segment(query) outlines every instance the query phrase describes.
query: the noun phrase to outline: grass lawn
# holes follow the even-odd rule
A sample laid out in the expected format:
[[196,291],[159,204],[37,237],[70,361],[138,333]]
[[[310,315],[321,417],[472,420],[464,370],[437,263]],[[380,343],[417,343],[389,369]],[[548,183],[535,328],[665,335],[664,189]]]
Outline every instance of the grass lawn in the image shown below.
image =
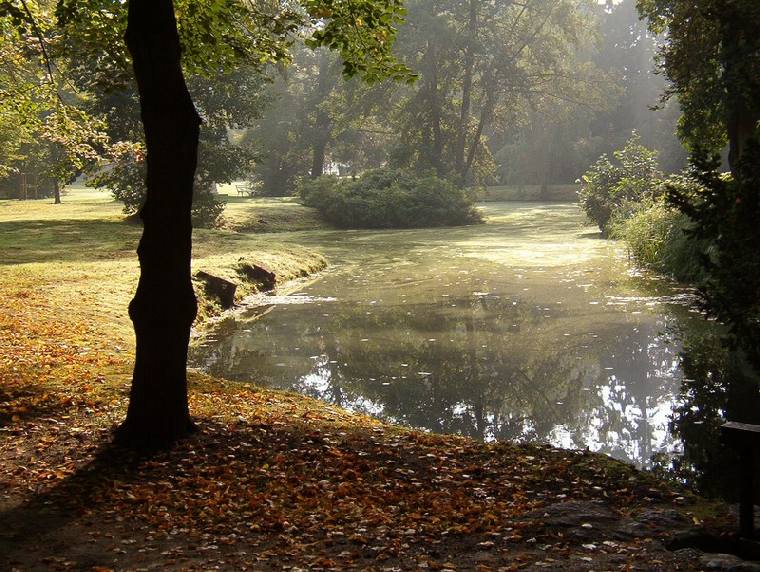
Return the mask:
[[299,204],[295,197],[261,197],[253,198],[237,195],[234,185],[219,185],[219,198],[227,202],[223,217],[223,228],[240,232],[274,232],[325,229],[331,227],[320,218],[316,209]]
[[[65,195],[63,206],[46,201],[0,203],[0,570],[457,570],[495,571],[544,568],[570,570],[697,570],[704,567],[695,553],[671,553],[663,547],[662,538],[694,527],[721,530],[726,526],[723,505],[708,503],[688,491],[600,455],[513,443],[484,444],[453,436],[438,436],[396,427],[298,395],[240,385],[190,372],[190,404],[201,431],[166,452],[143,457],[110,445],[111,430],[125,415],[132,358],[131,333],[125,310],[138,273],[134,252],[140,229],[120,222],[120,208],[104,195],[82,190]],[[194,268],[233,274],[239,257],[258,259],[274,267],[284,279],[323,266],[320,255],[278,242],[275,235],[257,236],[225,231],[196,231]]]
[[[113,201],[109,194],[86,188],[76,187],[66,192],[61,205],[54,205],[50,199],[28,201],[0,200],[0,284],[17,291],[42,293],[51,304],[66,307],[73,317],[79,315],[94,323],[105,321],[108,332],[117,334],[122,340],[131,339],[131,325],[126,314],[126,308],[136,285],[139,269],[135,252],[141,232],[140,225],[125,223],[120,203]],[[274,270],[283,282],[321,269],[326,261],[319,254],[277,240],[276,235],[263,236],[224,230],[195,229],[193,245],[193,271],[201,270],[239,282],[239,295],[251,294],[252,288],[238,276],[236,266],[241,258],[265,264]],[[213,301],[206,299],[202,288],[197,288],[203,318],[215,310]],[[237,209],[243,213],[245,204]]]

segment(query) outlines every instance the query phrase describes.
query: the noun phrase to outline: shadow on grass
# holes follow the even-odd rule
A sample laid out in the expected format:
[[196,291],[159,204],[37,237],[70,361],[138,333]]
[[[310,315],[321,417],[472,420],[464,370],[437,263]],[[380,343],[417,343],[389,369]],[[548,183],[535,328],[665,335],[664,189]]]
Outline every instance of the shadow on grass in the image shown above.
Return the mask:
[[[11,569],[11,564],[15,562],[27,561],[36,544],[45,536],[55,531],[66,527],[84,513],[84,509],[97,507],[103,500],[106,486],[111,486],[115,480],[128,480],[136,477],[139,464],[144,457],[117,447],[108,442],[102,444],[93,459],[70,476],[48,490],[33,497],[19,506],[0,512],[0,569]],[[34,554],[41,559],[50,555],[42,554]]]
[[72,401],[70,397],[62,393],[47,391],[38,386],[32,384],[12,388],[0,387],[0,404],[10,404],[0,408],[0,428],[4,428],[12,423],[28,422],[44,417],[55,417],[72,408]]
[[142,230],[139,226],[127,224],[123,221],[83,220],[24,220],[26,221],[0,221],[0,259],[6,264],[20,264],[34,262],[73,261],[89,261],[100,258],[119,258],[127,254],[133,255]]
[[[221,424],[205,421],[199,424],[199,430],[167,451],[149,452],[132,451],[111,442],[112,434],[105,431],[89,443],[97,447],[94,456],[73,473],[46,490],[34,495],[15,507],[0,511],[0,570],[22,569],[40,569],[50,559],[86,559],[87,569],[114,556],[105,545],[88,545],[88,532],[103,533],[117,545],[120,537],[139,537],[141,522],[136,521],[143,509],[128,510],[137,500],[129,495],[132,486],[166,484],[175,475],[192,475],[202,482],[205,472],[225,465],[231,450],[235,451],[241,462],[259,466],[272,454],[256,425],[239,426],[233,432]],[[290,439],[284,436],[280,452],[290,447]],[[170,504],[171,511],[182,511],[180,506]],[[67,459],[73,455],[68,451],[61,456]],[[150,504],[150,498],[138,502]],[[87,449],[83,443],[82,456]],[[192,491],[183,490],[189,497]],[[246,450],[241,444],[250,445]]]

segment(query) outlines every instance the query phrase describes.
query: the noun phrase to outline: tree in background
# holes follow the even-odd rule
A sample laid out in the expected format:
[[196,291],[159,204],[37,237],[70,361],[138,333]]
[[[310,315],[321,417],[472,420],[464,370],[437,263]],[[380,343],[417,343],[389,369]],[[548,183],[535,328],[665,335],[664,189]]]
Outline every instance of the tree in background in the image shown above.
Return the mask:
[[593,76],[591,67],[573,59],[572,52],[580,44],[584,31],[580,3],[573,0],[530,0],[519,4],[473,0],[459,3],[437,0],[417,0],[410,3],[407,26],[400,37],[399,51],[420,75],[420,82],[400,101],[395,119],[399,136],[390,160],[393,164],[418,169],[432,169],[438,176],[449,177],[460,183],[484,183],[493,174],[495,167],[487,141],[488,137],[511,131],[521,106],[542,98],[553,101],[584,99],[589,95],[587,89],[582,96],[578,87],[588,87]]
[[[261,73],[269,57],[249,56],[259,49],[275,55],[286,53],[275,37],[279,29],[294,25],[287,11],[280,14],[282,21],[268,29],[267,18],[279,14],[276,10],[267,11],[257,7],[242,8],[233,4],[229,11],[249,23],[254,31],[249,33],[242,22],[224,27],[213,5],[197,6],[187,2],[178,2],[178,11],[186,23],[180,31],[184,51],[183,69],[188,80],[188,87],[201,120],[199,158],[193,206],[193,223],[198,226],[213,226],[225,205],[215,198],[215,184],[232,182],[245,176],[253,158],[246,149],[236,146],[229,136],[229,130],[247,127],[260,112],[264,103]],[[91,185],[108,189],[123,203],[127,214],[137,214],[145,199],[145,143],[140,117],[137,91],[132,83],[129,57],[125,50],[118,48],[126,25],[126,19],[119,2],[103,0],[91,3],[91,9],[65,2],[59,4],[59,19],[63,32],[62,47],[73,61],[71,75],[76,85],[92,94],[88,104],[88,112],[104,119],[113,145],[105,168],[89,181]],[[215,46],[202,29],[204,25],[220,26],[217,32],[229,42],[223,47]],[[263,40],[255,44],[251,36],[259,30]]]
[[252,179],[262,186],[261,194],[279,196],[293,194],[296,188],[296,179],[307,176],[314,178],[321,176],[327,166],[336,167],[355,173],[369,167],[378,167],[385,158],[382,147],[386,140],[373,141],[373,136],[390,132],[389,128],[377,126],[377,111],[384,103],[387,92],[396,88],[391,82],[370,86],[362,82],[341,77],[341,62],[337,55],[326,49],[311,50],[297,43],[293,49],[293,62],[276,73],[266,92],[269,104],[243,137],[243,146],[253,147],[256,158]]
[[[478,2],[453,3],[449,0],[418,0],[410,4],[406,23],[400,28],[397,51],[421,77],[414,87],[384,84],[368,88],[357,82],[337,82],[337,62],[295,47],[293,65],[276,75],[267,91],[272,103],[248,134],[256,141],[265,133],[269,144],[256,150],[257,159],[254,179],[263,183],[263,194],[291,194],[298,178],[320,173],[318,166],[330,165],[344,174],[359,174],[365,169],[388,165],[434,172],[459,181],[466,170],[465,183],[549,184],[574,182],[595,158],[623,146],[633,129],[640,133],[644,145],[657,150],[665,172],[682,169],[686,156],[675,134],[679,107],[674,100],[653,113],[666,80],[655,73],[654,56],[658,40],[639,20],[632,0],[601,8],[595,3],[535,0],[522,7],[501,2],[486,6]],[[484,105],[490,96],[495,104],[492,112]]]
[[[202,122],[200,130],[199,153],[192,218],[194,226],[213,227],[224,209],[224,203],[215,198],[216,185],[242,179],[249,173],[254,156],[250,148],[236,144],[230,137],[230,130],[244,128],[251,124],[264,106],[263,88],[260,71],[242,65],[233,71],[205,76],[197,74],[188,77],[188,87]],[[119,90],[99,93],[92,106],[92,112],[108,118],[109,133],[114,143],[110,148],[107,167],[89,179],[88,184],[110,190],[116,199],[124,203],[125,212],[131,215],[138,212],[146,198],[145,175],[145,147],[139,117],[139,103],[131,86],[124,86]]]
[[499,165],[498,178],[504,184],[549,184],[574,182],[595,158],[621,148],[634,130],[641,136],[642,144],[657,151],[664,172],[677,172],[686,165],[685,153],[675,134],[680,111],[676,101],[667,102],[654,111],[666,86],[666,79],[658,74],[654,60],[659,39],[639,19],[634,0],[624,0],[603,5],[586,6],[587,43],[573,57],[594,65],[605,79],[596,86],[596,97],[588,97],[580,102],[540,101],[529,107],[518,118],[513,131],[492,139],[494,155]]
[[[102,122],[95,120],[83,107],[88,95],[71,85],[69,73],[70,62],[66,56],[58,51],[53,15],[48,4],[6,1],[0,4],[0,127],[0,178],[7,178],[17,174],[22,181],[28,177],[37,181],[33,186],[33,197],[53,195],[56,203],[61,203],[61,189],[89,167],[96,165],[106,141]],[[18,189],[19,198],[28,198],[27,189]]]

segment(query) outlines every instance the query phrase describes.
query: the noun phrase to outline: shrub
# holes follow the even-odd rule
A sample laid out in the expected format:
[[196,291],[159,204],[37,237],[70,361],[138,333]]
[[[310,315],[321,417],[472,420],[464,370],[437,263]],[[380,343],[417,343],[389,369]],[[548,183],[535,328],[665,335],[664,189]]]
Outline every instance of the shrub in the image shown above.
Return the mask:
[[[146,193],[144,151],[142,145],[129,143],[116,143],[111,150],[110,165],[88,180],[90,186],[109,189],[116,200],[123,202],[125,215],[134,215],[138,212],[145,200]],[[225,207],[224,203],[219,201],[211,191],[212,183],[203,177],[202,171],[196,175],[191,216],[195,227],[212,228],[216,226]]]
[[431,175],[418,176],[404,170],[381,168],[366,173],[357,180],[339,179],[333,176],[325,176],[302,182],[299,191],[302,202],[317,209],[327,221],[341,228],[401,228],[447,226],[479,223],[483,220],[474,205],[474,195],[469,191],[457,187],[447,181]]
[[661,201],[655,201],[641,206],[633,212],[624,217],[613,216],[609,224],[610,236],[625,241],[633,257],[644,266],[682,281],[698,281],[702,275],[700,257],[704,249],[703,243],[690,236],[689,232],[693,227],[693,222],[686,215]]
[[646,199],[653,199],[662,194],[662,176],[657,163],[657,153],[641,145],[639,135],[634,132],[623,149],[613,152],[614,163],[604,154],[581,176],[581,189],[579,193],[579,202],[589,218],[596,223],[603,232],[607,232],[609,223],[613,216],[623,217],[636,211],[637,204]]

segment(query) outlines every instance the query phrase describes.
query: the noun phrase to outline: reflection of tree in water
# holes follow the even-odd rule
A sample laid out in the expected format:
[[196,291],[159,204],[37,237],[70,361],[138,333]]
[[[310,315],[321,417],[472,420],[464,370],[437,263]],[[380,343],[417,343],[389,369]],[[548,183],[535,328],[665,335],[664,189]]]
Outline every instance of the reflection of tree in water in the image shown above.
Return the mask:
[[654,453],[669,445],[670,438],[667,434],[667,424],[678,383],[678,347],[673,345],[669,336],[662,333],[667,327],[667,319],[663,318],[653,323],[644,322],[635,327],[608,333],[605,347],[608,351],[597,351],[598,367],[595,384],[598,389],[599,400],[590,408],[579,412],[579,428],[575,445],[596,443],[595,449],[620,459],[633,459],[646,466]]
[[758,392],[758,376],[738,352],[728,350],[721,344],[719,328],[715,324],[697,320],[682,319],[681,334],[683,339],[682,366],[684,379],[681,390],[681,404],[673,411],[672,432],[683,441],[683,455],[675,460],[667,470],[677,477],[693,484],[703,493],[720,496],[734,500],[738,490],[738,463],[733,453],[721,445],[719,427],[727,420],[749,423],[760,423],[760,396]]
[[667,438],[665,412],[669,412],[676,383],[673,379],[676,355],[659,333],[666,325],[645,320],[621,320],[593,324],[594,333],[568,335],[567,329],[578,332],[578,316],[555,307],[550,310],[528,299],[487,295],[439,297],[427,303],[367,304],[327,304],[320,308],[292,307],[279,311],[277,320],[267,320],[251,326],[255,332],[248,333],[239,326],[230,334],[220,333],[220,342],[207,349],[199,360],[214,373],[267,383],[307,394],[339,405],[437,432],[458,433],[484,439],[517,439],[549,441],[566,446],[591,447],[644,464],[653,448],[662,447]]

